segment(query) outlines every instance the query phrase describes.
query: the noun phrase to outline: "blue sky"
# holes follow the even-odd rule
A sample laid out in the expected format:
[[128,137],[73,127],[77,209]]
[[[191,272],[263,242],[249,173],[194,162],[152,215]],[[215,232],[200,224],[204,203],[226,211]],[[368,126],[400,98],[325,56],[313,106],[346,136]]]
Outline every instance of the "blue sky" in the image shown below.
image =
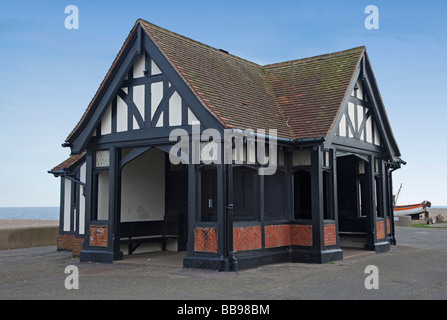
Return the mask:
[[[388,115],[403,158],[408,164],[394,174],[395,189],[404,184],[399,199],[403,205],[428,199],[436,206],[447,206],[446,188],[447,174],[443,167],[446,163],[447,107],[445,99],[447,64],[445,60],[447,49],[447,3],[443,1],[363,0],[267,1],[214,1],[210,0],[170,1],[60,1],[17,1],[0,3],[0,206],[57,206],[59,202],[59,181],[46,172],[67,157],[69,150],[60,146],[81,117],[133,25],[139,17],[162,27],[260,64],[272,63],[343,50],[361,45],[366,46]],[[63,12],[67,5],[76,5],[79,10],[79,30],[67,30],[63,24],[67,15]],[[368,15],[363,12],[370,3],[379,9],[379,30],[367,30],[363,24]]]

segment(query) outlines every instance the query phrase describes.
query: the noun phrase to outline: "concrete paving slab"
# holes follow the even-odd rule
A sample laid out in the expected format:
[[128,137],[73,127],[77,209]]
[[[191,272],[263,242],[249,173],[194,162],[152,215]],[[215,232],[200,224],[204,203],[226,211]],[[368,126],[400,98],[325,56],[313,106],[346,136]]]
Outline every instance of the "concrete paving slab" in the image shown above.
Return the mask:
[[167,266],[181,268],[183,267],[183,259],[187,252],[160,251],[155,252],[144,253],[129,255],[125,255],[122,260],[114,262],[117,264],[126,264],[145,265]]
[[[364,300],[447,300],[447,233],[445,229],[396,228],[397,246],[391,246],[390,252],[377,254],[360,254],[347,259],[322,265],[318,264],[290,263],[264,266],[235,273],[208,272],[203,270],[187,270],[177,266],[132,264],[127,262],[113,264],[81,263],[76,259],[72,259],[71,252],[56,251],[56,247],[31,248],[0,251],[0,300],[36,299],[41,300],[121,300],[125,299],[142,300],[245,300],[314,299],[329,300],[333,299]],[[379,289],[369,290],[364,286],[367,275],[364,268],[371,265],[376,266],[379,273]],[[76,266],[79,270],[79,289],[67,290],[64,284],[69,275],[65,272],[67,266]]]

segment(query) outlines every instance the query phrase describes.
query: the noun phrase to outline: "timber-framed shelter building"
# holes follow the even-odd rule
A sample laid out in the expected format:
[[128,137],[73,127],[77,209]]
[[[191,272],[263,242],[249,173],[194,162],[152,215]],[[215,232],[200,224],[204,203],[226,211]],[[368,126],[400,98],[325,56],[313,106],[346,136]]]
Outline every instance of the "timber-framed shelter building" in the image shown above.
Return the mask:
[[[69,148],[71,157],[48,172],[61,179],[59,250],[69,249],[83,261],[112,263],[146,246],[160,250],[186,251],[183,267],[233,271],[276,262],[301,262],[322,263],[343,259],[343,247],[353,245],[383,253],[395,243],[392,195],[392,172],[401,166],[400,152],[391,129],[365,47],[360,47],[324,55],[262,66],[164,29],[140,19],[135,24],[83,116],[62,145]],[[212,162],[214,156],[224,158],[224,135],[226,131],[242,132],[242,148],[232,149],[230,163]],[[258,163],[255,158],[261,148],[276,169],[273,174],[259,174],[266,165]],[[221,138],[209,139],[204,133],[212,128]],[[193,161],[193,153],[195,141],[198,146],[199,161]],[[184,149],[173,149],[180,141],[186,141]],[[170,137],[175,129],[183,134],[174,139]]]

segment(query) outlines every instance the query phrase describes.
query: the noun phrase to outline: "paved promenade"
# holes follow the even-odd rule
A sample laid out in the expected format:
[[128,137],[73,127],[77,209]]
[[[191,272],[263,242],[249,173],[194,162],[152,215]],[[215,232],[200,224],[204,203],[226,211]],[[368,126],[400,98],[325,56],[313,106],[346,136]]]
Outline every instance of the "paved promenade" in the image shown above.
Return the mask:
[[[319,299],[447,299],[447,229],[403,228],[397,227],[398,246],[393,246],[389,253],[360,255],[336,262],[323,265],[292,263],[265,266],[235,273],[222,273],[198,270],[190,270],[179,268],[175,263],[166,265],[148,262],[147,265],[130,261],[111,265],[91,263],[81,263],[72,259],[70,252],[57,252],[55,247],[46,247],[0,251],[0,299],[62,299],[67,300],[90,299],[179,299],[184,300],[209,299],[213,300],[224,299],[238,300]],[[64,284],[68,275],[64,271],[70,264],[79,268],[79,289],[67,290]],[[365,289],[365,279],[369,276],[365,272],[365,268],[370,265],[377,266],[379,289]]]

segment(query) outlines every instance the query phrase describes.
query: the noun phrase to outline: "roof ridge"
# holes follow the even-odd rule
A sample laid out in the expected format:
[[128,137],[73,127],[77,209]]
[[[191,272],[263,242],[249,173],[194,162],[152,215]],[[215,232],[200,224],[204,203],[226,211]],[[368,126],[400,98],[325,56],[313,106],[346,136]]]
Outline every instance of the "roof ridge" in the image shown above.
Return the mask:
[[174,36],[201,46],[209,49],[219,54],[224,54],[237,59],[243,62],[262,68],[263,66],[259,64],[249,60],[240,57],[230,53],[227,51],[223,49],[219,49],[211,46],[199,41],[172,31],[169,30],[159,26],[140,18],[140,19],[137,20],[137,23],[146,24],[170,35]]
[[365,51],[366,51],[366,47],[364,46],[360,46],[349,49],[325,54],[303,58],[286,61],[275,63],[265,65],[262,67],[266,69],[270,69],[289,66],[298,63],[302,63],[327,59],[350,53],[350,52]]

